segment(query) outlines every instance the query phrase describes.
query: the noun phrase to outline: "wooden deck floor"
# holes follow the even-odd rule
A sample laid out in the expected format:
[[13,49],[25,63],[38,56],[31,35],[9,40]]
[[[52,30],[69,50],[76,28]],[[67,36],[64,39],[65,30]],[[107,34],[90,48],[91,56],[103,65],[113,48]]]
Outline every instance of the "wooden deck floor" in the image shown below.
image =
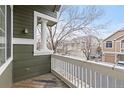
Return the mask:
[[51,73],[47,73],[49,74],[46,74],[35,77],[25,80],[17,82],[13,84],[13,88],[69,88],[66,84],[54,75]]

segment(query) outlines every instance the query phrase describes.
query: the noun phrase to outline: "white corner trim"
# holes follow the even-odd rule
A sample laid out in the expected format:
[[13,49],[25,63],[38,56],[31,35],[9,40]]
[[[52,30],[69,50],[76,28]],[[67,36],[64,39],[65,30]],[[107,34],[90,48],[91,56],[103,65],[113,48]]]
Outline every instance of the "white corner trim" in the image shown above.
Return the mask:
[[43,50],[45,49],[43,49],[39,51],[34,51],[34,56],[45,55],[49,55],[53,54],[53,51],[48,49]]
[[0,68],[0,77],[2,74],[12,61],[12,58],[9,58]]
[[38,16],[42,18],[53,22],[57,22],[57,18],[52,17],[45,14],[34,11],[34,16]]
[[33,45],[34,43],[34,39],[30,39],[20,38],[13,38],[13,44],[20,44]]

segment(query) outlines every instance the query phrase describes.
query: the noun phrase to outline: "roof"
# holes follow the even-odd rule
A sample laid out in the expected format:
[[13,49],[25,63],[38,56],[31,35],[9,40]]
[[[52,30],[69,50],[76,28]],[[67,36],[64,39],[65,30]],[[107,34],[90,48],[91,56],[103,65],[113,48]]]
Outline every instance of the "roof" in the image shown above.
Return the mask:
[[124,34],[120,36],[113,40],[117,40],[123,37],[124,37]]
[[114,35],[120,32],[124,31],[124,28],[121,29],[115,32],[114,33],[103,40],[104,41],[108,39]]

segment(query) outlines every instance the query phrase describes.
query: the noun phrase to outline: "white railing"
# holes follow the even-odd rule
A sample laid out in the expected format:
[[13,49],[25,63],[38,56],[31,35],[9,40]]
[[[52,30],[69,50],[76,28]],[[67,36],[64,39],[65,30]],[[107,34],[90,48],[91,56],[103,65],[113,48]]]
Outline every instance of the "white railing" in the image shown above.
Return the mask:
[[121,48],[121,52],[124,52],[124,48]]
[[65,56],[57,55],[51,55],[51,69],[52,73],[59,77],[61,79],[71,87],[88,88],[120,88],[124,87],[124,67],[115,66],[112,64],[99,63],[91,61],[85,61],[78,59]]

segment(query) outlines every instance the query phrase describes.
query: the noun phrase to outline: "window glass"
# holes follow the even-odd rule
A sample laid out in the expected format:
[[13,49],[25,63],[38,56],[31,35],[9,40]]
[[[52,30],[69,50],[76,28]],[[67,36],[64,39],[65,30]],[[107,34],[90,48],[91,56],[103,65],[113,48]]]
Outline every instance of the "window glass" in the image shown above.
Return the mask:
[[0,67],[5,61],[5,6],[2,6],[1,4],[0,9]]
[[124,52],[124,40],[122,40],[121,43],[121,51]]
[[106,48],[112,48],[112,41],[107,41],[106,44]]
[[6,52],[7,59],[11,57],[11,9],[9,5],[7,7],[7,54]]
[[38,24],[36,27],[36,50],[39,51],[41,50],[41,45],[42,47],[41,43],[42,45],[41,40],[41,24]]

